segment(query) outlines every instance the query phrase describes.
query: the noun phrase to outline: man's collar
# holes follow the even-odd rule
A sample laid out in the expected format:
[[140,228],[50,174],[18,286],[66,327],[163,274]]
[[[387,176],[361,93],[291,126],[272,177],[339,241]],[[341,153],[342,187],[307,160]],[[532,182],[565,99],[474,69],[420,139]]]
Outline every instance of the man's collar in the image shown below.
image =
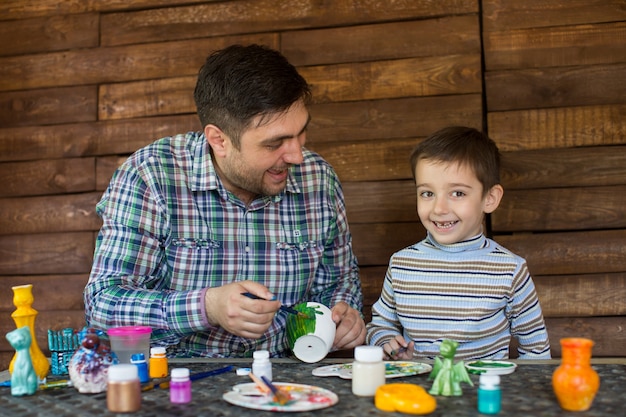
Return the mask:
[[[219,181],[210,150],[210,147],[202,134],[191,151],[193,155],[193,164],[189,179],[190,187],[192,191],[219,190],[225,191]],[[276,203],[280,201],[285,193],[290,193],[299,194],[301,190],[295,178],[293,173],[298,167],[293,165],[289,170],[285,190],[277,195],[268,197],[272,202]]]

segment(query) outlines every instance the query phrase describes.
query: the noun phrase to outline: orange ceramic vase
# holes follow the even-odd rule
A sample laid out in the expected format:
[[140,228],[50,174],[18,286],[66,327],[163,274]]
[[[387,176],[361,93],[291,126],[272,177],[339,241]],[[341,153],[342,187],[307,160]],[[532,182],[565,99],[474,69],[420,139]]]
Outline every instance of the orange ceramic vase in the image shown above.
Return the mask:
[[554,392],[560,405],[564,410],[573,411],[584,411],[590,408],[597,392],[599,388],[600,382],[598,374],[590,365],[592,347],[594,344],[593,340],[582,338],[565,338],[560,341],[562,349],[562,358],[561,365],[553,372],[552,383]]

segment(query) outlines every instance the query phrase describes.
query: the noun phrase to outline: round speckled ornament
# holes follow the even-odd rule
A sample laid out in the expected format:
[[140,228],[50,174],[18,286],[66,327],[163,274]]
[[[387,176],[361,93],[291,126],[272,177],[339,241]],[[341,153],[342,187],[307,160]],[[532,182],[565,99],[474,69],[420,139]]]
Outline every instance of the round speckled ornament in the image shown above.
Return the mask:
[[93,329],[88,329],[81,343],[80,347],[73,355],[68,365],[69,375],[73,386],[81,393],[96,393],[105,392],[107,388],[108,368],[113,364],[118,362],[117,358],[111,351],[109,347],[101,342],[99,337]]

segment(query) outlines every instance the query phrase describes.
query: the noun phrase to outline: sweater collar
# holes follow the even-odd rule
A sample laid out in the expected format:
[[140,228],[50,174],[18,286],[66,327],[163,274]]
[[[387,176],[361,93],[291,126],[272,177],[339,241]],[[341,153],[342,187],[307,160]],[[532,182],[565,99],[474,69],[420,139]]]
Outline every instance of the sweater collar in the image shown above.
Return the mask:
[[481,233],[469,239],[463,241],[457,242],[450,244],[441,244],[434,239],[430,233],[428,233],[426,239],[425,237],[424,243],[432,247],[448,252],[455,253],[475,250],[479,250],[487,246],[488,242],[486,237],[481,231]]

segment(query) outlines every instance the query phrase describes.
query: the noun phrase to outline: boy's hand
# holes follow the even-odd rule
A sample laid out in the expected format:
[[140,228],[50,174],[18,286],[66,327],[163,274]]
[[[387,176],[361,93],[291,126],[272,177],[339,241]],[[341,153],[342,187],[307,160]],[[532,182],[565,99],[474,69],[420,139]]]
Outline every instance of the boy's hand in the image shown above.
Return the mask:
[[398,335],[383,346],[384,358],[386,360],[412,360],[414,352],[414,341],[408,342],[400,335]]

